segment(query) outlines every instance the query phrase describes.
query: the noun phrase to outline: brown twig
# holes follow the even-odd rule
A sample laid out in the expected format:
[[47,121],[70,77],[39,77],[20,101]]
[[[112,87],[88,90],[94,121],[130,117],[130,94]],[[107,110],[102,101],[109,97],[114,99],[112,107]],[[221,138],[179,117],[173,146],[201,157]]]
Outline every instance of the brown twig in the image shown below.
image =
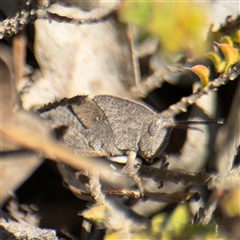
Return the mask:
[[215,190],[211,195],[211,196],[207,202],[205,206],[205,207],[200,209],[199,212],[200,213],[198,219],[196,221],[201,224],[204,225],[206,225],[212,220],[214,211],[215,211],[218,204],[220,200],[224,195],[224,191],[220,190]]
[[207,185],[210,180],[212,177],[210,174],[202,172],[198,173],[190,173],[179,171],[175,171],[160,169],[152,167],[141,166],[141,167],[138,172],[140,177],[146,178],[150,178],[159,183],[162,181],[169,181],[177,184],[178,183],[180,182],[184,184],[196,184]]
[[89,18],[83,19],[71,18],[66,16],[62,16],[56,13],[52,13],[48,11],[46,13],[47,18],[44,15],[44,19],[52,20],[58,22],[63,23],[67,23],[79,25],[84,24],[93,24],[105,21],[109,18],[115,9],[113,9],[113,10],[107,13],[99,18]]
[[199,91],[194,93],[187,97],[183,97],[180,101],[175,104],[171,105],[168,109],[160,113],[163,115],[168,117],[172,117],[182,112],[186,112],[187,111],[187,107],[195,103],[197,99],[215,89],[220,87],[221,86],[226,84],[227,82],[232,81],[236,79],[240,76],[240,64],[237,64],[231,69],[227,72],[223,74],[222,73],[219,77],[212,81],[208,83],[206,87]]
[[26,60],[26,56],[27,40],[26,35],[24,31],[19,31],[13,38],[13,45],[12,43],[13,55],[14,64],[15,76],[16,86],[18,85],[23,76],[24,72],[24,67]]
[[130,45],[131,54],[132,60],[133,70],[134,78],[134,82],[136,86],[140,83],[140,79],[141,77],[140,75],[139,60],[137,56],[136,50],[135,49],[135,45],[133,35],[133,27],[130,25],[127,30],[126,32]]
[[81,24],[93,24],[104,21],[115,11],[115,7],[108,12],[102,16],[98,18],[88,18],[84,19],[70,18],[66,16],[62,16],[56,13],[52,13],[48,11],[47,12],[48,5],[36,5],[34,1],[30,0],[28,0],[23,8],[19,9],[17,12],[0,23],[0,40],[4,37],[10,37],[15,34],[24,29],[24,27],[28,24],[32,24],[35,20],[40,19],[51,21],[63,22],[67,23],[80,25]]
[[165,202],[170,204],[174,204],[183,203],[187,201],[191,201],[193,200],[198,201],[200,198],[200,194],[196,192],[194,193],[189,192],[185,193],[175,193],[171,194],[161,193],[152,193],[146,192],[144,197],[145,199],[146,200],[158,202]]
[[22,146],[37,152],[43,153],[45,156],[54,161],[60,161],[65,164],[79,170],[95,169],[99,170],[105,165],[91,158],[81,157],[75,154],[70,150],[59,143],[54,139],[53,139],[49,133],[49,131],[43,123],[35,116],[27,112],[19,111],[7,117],[9,119],[3,118],[0,126],[0,130],[3,138],[10,140]]
[[[158,192],[144,192],[144,197],[142,200],[146,201],[163,202],[164,202],[172,204],[182,203],[186,201],[195,200],[199,200],[200,196],[200,194],[196,192],[194,193],[189,192],[187,193],[175,193],[169,194]],[[128,190],[120,189],[104,189],[103,188],[102,193],[108,196],[116,196],[123,197],[125,196],[136,199],[140,199],[140,195],[139,191]],[[68,185],[69,189],[75,194],[83,196],[90,201],[94,201],[93,196],[90,195],[90,193],[88,194],[81,192],[81,190],[77,189],[74,187],[70,185]]]
[[168,67],[163,71],[164,70],[158,71],[156,71],[151,75],[144,81],[141,82],[137,85],[132,87],[131,90],[135,98],[141,98],[145,97],[153,90],[162,86],[162,85],[165,81],[165,77],[166,75],[175,74],[180,75],[181,73],[181,69],[179,65],[175,65],[177,66]]
[[[177,193],[169,194],[157,192],[146,192],[145,191],[143,200],[146,201],[146,200],[150,201],[159,202],[165,202],[171,204],[184,203],[182,202],[193,200],[199,200],[200,196],[200,194],[198,193]],[[131,197],[137,199],[141,196],[140,195],[138,192],[128,190],[112,189],[106,189],[102,191],[107,195],[124,196],[126,196]]]
[[39,13],[40,13],[36,6],[35,7],[31,0],[28,0],[23,8],[19,9],[16,13],[4,20],[5,21],[0,22],[0,39],[1,39],[6,36],[9,37],[13,35],[13,34],[17,34],[20,31],[28,24],[33,22],[39,17]]
[[140,194],[141,193],[130,190],[116,189],[115,189],[104,189],[103,192],[107,195],[122,196],[126,196],[131,197],[136,199],[140,198]]

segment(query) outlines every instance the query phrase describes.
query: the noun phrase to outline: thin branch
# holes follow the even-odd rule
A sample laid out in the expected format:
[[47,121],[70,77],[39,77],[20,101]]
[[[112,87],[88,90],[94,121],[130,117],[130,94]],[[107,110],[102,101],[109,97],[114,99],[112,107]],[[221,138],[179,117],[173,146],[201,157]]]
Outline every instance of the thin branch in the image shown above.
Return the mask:
[[25,31],[21,31],[17,33],[19,34],[14,35],[13,39],[12,40],[12,46],[14,65],[15,78],[16,84],[14,85],[18,86],[24,74],[24,66],[26,61],[27,43],[27,39]]
[[194,193],[189,192],[185,193],[175,193],[171,194],[161,193],[152,193],[146,192],[145,195],[144,199],[151,201],[160,202],[165,202],[170,204],[174,204],[183,203],[187,201],[198,201],[200,198],[200,194],[196,192]]
[[171,77],[176,77],[180,75],[183,70],[179,65],[175,65],[175,66],[168,67],[164,70],[158,71],[156,71],[145,80],[141,82],[136,86],[131,87],[131,91],[134,97],[137,98],[141,98],[145,97],[153,90],[162,86],[162,85],[165,81],[165,77],[171,75],[173,76]]
[[62,16],[56,13],[52,13],[48,11],[46,11],[46,16],[42,19],[47,19],[51,21],[52,20],[61,23],[67,23],[79,25],[86,24],[93,24],[106,21],[112,14],[115,9],[110,9],[112,10],[99,18],[88,18],[82,19],[72,18],[64,16]]
[[138,58],[143,58],[147,56],[153,55],[157,50],[158,44],[159,44],[159,40],[156,38],[149,38],[142,43],[135,46],[136,50],[136,54]]
[[44,16],[42,9],[41,8],[41,12],[35,5],[34,7],[31,0],[28,0],[23,8],[20,8],[17,12],[0,23],[0,40],[4,37],[10,37],[14,34],[16,34],[20,31],[28,24],[33,23],[40,15],[40,11],[42,16]]
[[83,18],[85,19],[70,18],[66,16],[62,16],[56,13],[52,13],[48,11],[47,10],[49,6],[47,5],[36,5],[34,1],[30,0],[28,0],[25,5],[24,7],[20,8],[17,12],[0,23],[0,40],[4,37],[10,37],[15,34],[24,29],[24,28],[27,24],[31,24],[36,20],[38,19],[47,20],[51,22],[52,20],[58,22],[62,23],[63,22],[67,23],[80,25],[83,24],[93,24],[105,21],[106,20],[112,15],[115,10],[115,8],[110,9],[108,12],[101,16],[97,18]]
[[129,40],[131,53],[133,69],[134,78],[134,82],[136,86],[140,83],[141,76],[140,75],[139,58],[137,57],[137,53],[135,49],[135,45],[133,37],[133,27],[130,25],[127,30],[126,32]]
[[126,190],[120,189],[104,189],[103,191],[106,195],[121,196],[127,196],[133,198],[138,199],[140,198],[140,194],[139,191]]
[[97,204],[100,205],[105,205],[106,203],[105,197],[102,191],[101,190],[102,186],[99,180],[99,178],[98,173],[91,171],[91,173],[89,175],[89,188],[91,195],[94,199]]
[[[52,138],[47,127],[35,116],[27,112],[23,111],[18,111],[11,115],[9,114],[8,118],[3,118],[0,125],[0,129],[3,139],[7,139],[16,143],[31,150],[42,153],[46,157],[54,161],[59,161],[63,163],[76,169],[83,170],[88,170],[88,169],[100,171],[106,164],[100,162],[91,158],[81,157],[75,154],[70,150],[62,145]],[[107,177],[103,180],[108,181]]]
[[177,184],[178,183],[182,183],[186,185],[189,184],[194,184],[207,185],[210,180],[213,176],[207,173],[202,172],[198,173],[190,173],[178,171],[175,171],[160,169],[152,167],[141,166],[138,172],[139,176],[145,178],[150,178],[155,181],[155,182],[160,183],[163,181],[169,181]]
[[[140,199],[144,201],[165,202],[171,204],[184,203],[182,202],[194,200],[198,201],[200,197],[200,194],[196,192],[192,193],[175,193],[169,194],[158,192],[144,192],[144,196],[145,197],[141,198],[139,191],[128,190],[120,189],[104,189],[103,188],[102,193],[108,196],[123,197],[127,196],[128,197],[136,199]],[[78,195],[83,196],[90,201],[94,201],[94,197],[89,194],[84,193],[80,190],[70,185],[68,185],[68,187],[73,193]]]
[[187,97],[183,97],[178,103],[172,105],[166,110],[160,113],[163,115],[168,117],[172,117],[182,112],[186,112],[187,111],[187,107],[195,103],[197,99],[215,89],[226,84],[227,82],[232,81],[236,79],[240,76],[240,65],[239,63],[236,65],[226,73],[220,75],[219,77],[212,81],[208,83],[206,87],[199,91],[194,93],[191,95]]
[[239,186],[240,178],[240,166],[238,166],[230,171],[225,177],[224,181],[222,180],[223,176],[222,176],[218,174],[216,177],[209,179],[208,184],[208,189],[215,189],[213,188],[225,189],[230,190],[231,189]]
[[201,208],[199,211],[199,216],[197,220],[198,223],[202,225],[206,225],[212,220],[214,211],[215,211],[218,204],[222,196],[223,198],[224,194],[224,191],[215,190],[212,194],[208,201],[207,202],[204,208]]
[[[184,203],[182,202],[193,200],[199,200],[200,196],[200,194],[195,192],[196,193],[177,193],[169,194],[158,192],[145,192],[144,195],[143,201],[144,201],[165,202],[171,204]],[[139,200],[140,194],[134,191],[126,190],[106,189],[102,191],[107,195],[124,196],[126,196],[131,197]]]

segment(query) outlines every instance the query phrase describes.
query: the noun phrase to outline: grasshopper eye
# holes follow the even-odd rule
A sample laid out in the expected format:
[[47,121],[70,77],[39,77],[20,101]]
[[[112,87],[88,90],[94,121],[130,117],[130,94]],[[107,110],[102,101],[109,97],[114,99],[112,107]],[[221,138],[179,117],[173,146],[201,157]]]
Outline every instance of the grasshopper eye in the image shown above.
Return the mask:
[[152,121],[149,126],[148,131],[150,135],[150,136],[154,136],[158,133],[160,125],[161,124],[157,121]]

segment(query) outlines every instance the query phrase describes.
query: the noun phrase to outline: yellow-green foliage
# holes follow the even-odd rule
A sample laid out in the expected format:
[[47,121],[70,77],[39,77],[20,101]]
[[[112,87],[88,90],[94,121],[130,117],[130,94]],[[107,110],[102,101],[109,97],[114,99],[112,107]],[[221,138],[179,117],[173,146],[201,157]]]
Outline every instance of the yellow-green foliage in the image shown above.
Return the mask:
[[204,54],[213,62],[216,72],[221,73],[225,72],[238,61],[240,60],[239,57],[240,56],[239,52],[239,48],[235,47],[234,44],[233,38],[232,38],[228,36],[225,36],[220,38],[220,43],[215,43],[222,54],[219,54],[219,51],[211,52],[206,53],[208,54]]
[[157,215],[152,219],[152,235],[161,235],[162,239],[172,239],[172,236],[179,236],[182,232],[188,223],[190,223],[190,214],[188,210],[186,205],[185,204],[183,205],[179,205],[174,211],[170,217],[165,216],[167,215],[162,213]]
[[106,216],[106,210],[107,212],[106,206],[102,205],[96,205],[86,210],[82,213],[83,218],[95,223],[102,223],[104,219]]
[[238,188],[233,189],[227,194],[226,194],[221,202],[221,206],[226,215],[230,216],[228,217],[233,217],[240,216],[240,187],[236,187]]
[[119,16],[121,21],[128,23],[136,24],[138,26],[141,36],[149,36],[158,37],[164,50],[175,53],[190,47],[195,53],[202,53],[205,49],[203,38],[203,28],[205,25],[206,14],[206,9],[203,4],[194,4],[190,1],[165,1],[161,2],[153,1],[131,1],[125,0],[119,12]]
[[209,70],[206,66],[200,65],[197,65],[193,66],[193,67],[189,69],[198,76],[201,83],[200,89],[202,89],[208,84],[209,80],[209,74],[210,74]]

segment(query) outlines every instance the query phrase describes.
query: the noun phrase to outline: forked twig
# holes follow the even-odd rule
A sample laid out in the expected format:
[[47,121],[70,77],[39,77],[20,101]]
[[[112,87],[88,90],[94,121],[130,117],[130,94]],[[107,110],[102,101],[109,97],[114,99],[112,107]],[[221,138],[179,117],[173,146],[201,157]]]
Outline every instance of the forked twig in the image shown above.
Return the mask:
[[28,24],[32,24],[35,20],[40,19],[51,21],[63,22],[67,23],[80,25],[83,24],[93,24],[104,21],[115,11],[115,7],[102,16],[98,18],[86,18],[82,19],[72,18],[66,16],[62,16],[56,13],[52,13],[48,11],[47,12],[48,7],[39,5],[36,5],[33,0],[28,0],[23,8],[21,8],[15,13],[11,16],[1,22],[0,23],[0,40],[4,37],[10,37],[15,34],[16,34],[23,29]]
[[202,96],[208,93],[213,90],[218,88],[221,86],[225,85],[227,82],[232,81],[236,79],[240,76],[240,64],[237,64],[231,69],[227,72],[220,75],[219,77],[212,81],[208,83],[206,87],[205,87],[201,90],[196,92],[191,95],[190,96],[181,98],[181,100],[175,104],[171,105],[168,109],[160,113],[164,116],[168,117],[172,117],[182,112],[186,112],[187,111],[187,107],[193,104]]

